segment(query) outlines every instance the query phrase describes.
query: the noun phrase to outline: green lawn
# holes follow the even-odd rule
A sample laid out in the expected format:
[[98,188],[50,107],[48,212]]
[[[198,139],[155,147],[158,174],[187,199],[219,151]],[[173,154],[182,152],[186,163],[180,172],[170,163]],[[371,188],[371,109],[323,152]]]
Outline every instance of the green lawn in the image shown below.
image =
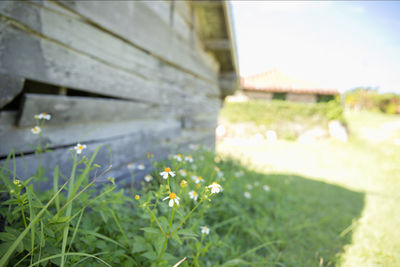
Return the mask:
[[283,266],[400,266],[400,147],[393,144],[393,136],[388,140],[381,143],[372,142],[362,137],[362,132],[372,128],[379,128],[383,123],[400,121],[400,117],[361,112],[363,113],[346,113],[346,119],[353,135],[347,144],[331,140],[310,144],[282,141],[273,144],[241,142],[229,140],[221,141],[217,148],[220,155],[229,155],[241,161],[254,171],[252,175],[241,179],[257,180],[270,185],[273,199],[264,199],[265,211],[272,211],[273,215],[266,216],[263,221],[252,221],[253,227],[265,227],[269,239],[280,244],[272,254],[277,255],[270,265]]

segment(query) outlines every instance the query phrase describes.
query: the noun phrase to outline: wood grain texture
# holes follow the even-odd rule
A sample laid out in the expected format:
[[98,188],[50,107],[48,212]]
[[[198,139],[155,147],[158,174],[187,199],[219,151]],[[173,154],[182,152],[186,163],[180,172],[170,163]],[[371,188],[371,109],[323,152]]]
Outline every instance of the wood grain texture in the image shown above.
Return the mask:
[[[218,82],[206,81],[174,67],[111,35],[79,19],[64,16],[40,7],[16,1],[0,9],[0,13],[8,26],[4,31],[3,35],[7,38],[5,45],[0,51],[4,59],[1,63],[3,69],[11,73],[19,73],[25,77],[63,86],[114,96],[147,101],[155,103],[169,101],[191,93],[196,90],[197,94],[219,95]],[[12,61],[10,55],[21,54],[16,62]],[[24,39],[24,44],[16,43]],[[108,91],[105,86],[114,88]],[[31,62],[25,66],[23,62]]]
[[[210,68],[209,56],[202,55],[196,46],[186,40],[182,40],[176,32],[172,30],[170,25],[164,22],[162,18],[151,8],[147,7],[148,3],[144,3],[140,1],[109,1],[105,2],[85,1],[60,1],[59,2],[77,13],[94,24],[121,37],[133,43],[138,47],[167,62],[176,66],[180,66],[184,70],[189,71],[210,80],[215,80],[216,76],[216,72]],[[169,7],[162,12],[170,12]]]
[[[42,128],[42,144],[48,143],[51,148],[55,148],[65,146],[71,146],[79,142],[99,142],[103,140],[118,138],[122,136],[148,135],[161,138],[172,138],[181,132],[181,122],[176,119],[143,119],[136,120],[117,122],[110,121],[106,122],[100,122],[54,125],[46,125],[47,120]],[[18,118],[16,112],[0,112],[0,122],[4,125],[0,127],[0,140],[8,140],[0,145],[0,156],[7,155],[12,148],[17,151],[21,151],[25,153],[29,153],[34,151],[34,146],[38,141],[38,136],[31,133],[31,127],[19,127],[9,126],[13,122]]]
[[185,102],[180,102],[165,105],[157,104],[152,104],[123,100],[102,98],[65,96],[36,94],[25,94],[21,109],[21,114],[17,125],[22,127],[27,126],[36,126],[36,121],[33,115],[45,112],[52,115],[52,119],[45,124],[50,125],[61,125],[104,122],[114,122],[134,120],[153,119],[160,119],[190,117],[197,117],[202,115],[209,118],[216,118],[221,106],[221,101],[217,98],[194,97],[185,99]]
[[[116,138],[86,143],[88,148],[84,150],[82,155],[89,157],[99,145],[103,145],[95,161],[98,164],[102,166],[96,173],[100,173],[102,169],[106,169],[112,163],[112,170],[105,176],[100,178],[106,182],[106,178],[110,176],[114,176],[120,181],[126,179],[130,180],[130,176],[126,165],[131,162],[144,163],[147,169],[151,168],[151,163],[146,160],[146,153],[149,152],[153,154],[158,158],[166,158],[169,154],[178,152],[190,152],[189,145],[194,144],[199,145],[213,149],[215,145],[215,137],[208,131],[186,131],[173,137],[166,135],[159,136],[166,130],[160,127],[160,130],[151,134],[141,134],[127,135]],[[58,165],[62,174],[67,177],[71,169],[70,152],[70,147],[56,149],[52,152],[42,154],[42,160],[45,164],[45,169],[47,177],[51,177],[53,168]],[[17,178],[23,180],[31,176],[35,173],[39,160],[37,156],[32,154],[23,156],[25,158],[17,157],[16,160]],[[12,163],[9,163],[7,169],[12,169]],[[144,176],[145,170],[136,177]],[[5,160],[0,160],[1,165]],[[110,158],[110,151],[112,156]]]

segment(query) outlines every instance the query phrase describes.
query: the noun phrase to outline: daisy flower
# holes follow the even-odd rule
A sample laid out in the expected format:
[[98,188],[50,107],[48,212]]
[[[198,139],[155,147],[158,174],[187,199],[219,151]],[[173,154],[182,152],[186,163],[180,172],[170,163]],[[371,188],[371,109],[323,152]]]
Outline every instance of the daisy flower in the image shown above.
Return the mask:
[[151,175],[147,174],[144,178],[144,179],[146,182],[150,182],[153,178]]
[[145,169],[145,165],[143,164],[139,164],[137,167],[138,170],[144,170]]
[[204,179],[200,176],[198,176],[198,178],[197,176],[195,180],[194,178],[194,182],[197,184],[201,183],[199,182],[204,182]]
[[51,115],[45,112],[43,113],[37,114],[34,116],[36,120],[37,119],[42,119],[49,120],[51,119]]
[[211,188],[211,193],[213,194],[218,193],[222,191],[222,189],[221,185],[217,184],[219,183],[213,182],[212,184],[207,187],[210,188]]
[[181,187],[186,187],[187,185],[187,181],[185,180],[181,180],[181,184],[180,182]]
[[31,128],[31,132],[34,134],[39,134],[41,132],[41,128],[38,126],[33,127],[35,128]]
[[168,200],[166,199],[170,199],[168,204],[171,208],[172,206],[173,208],[174,204],[179,205],[179,202],[180,198],[175,195],[177,194],[173,193],[170,193],[168,196],[163,199],[163,201]]
[[172,157],[179,162],[183,161],[182,160],[182,158],[181,154],[177,154]]
[[179,174],[184,177],[186,177],[187,173],[185,169],[181,169],[180,171],[179,169]]
[[270,191],[270,187],[268,185],[264,185],[263,188],[266,192],[269,192]]
[[189,155],[185,157],[185,161],[187,161],[191,163],[193,163],[194,160],[193,160],[192,156]]
[[252,198],[251,197],[251,194],[248,192],[244,192],[244,197],[248,199]]
[[135,164],[131,162],[132,163],[128,163],[127,166],[127,168],[130,170],[134,170],[136,166],[135,165]]
[[77,151],[77,154],[81,154],[83,149],[85,149],[87,146],[83,144],[83,145],[79,143],[73,148]]
[[191,199],[194,199],[192,200],[197,201],[199,195],[198,194],[198,193],[192,190],[193,191],[191,191],[188,193]]
[[168,167],[166,168],[165,168],[163,172],[160,172],[160,175],[165,179],[167,179],[169,175],[172,177],[176,176],[175,175],[175,172],[171,171],[172,170]]
[[210,233],[210,229],[206,226],[201,226],[200,229],[201,229],[201,233],[204,234],[208,235]]

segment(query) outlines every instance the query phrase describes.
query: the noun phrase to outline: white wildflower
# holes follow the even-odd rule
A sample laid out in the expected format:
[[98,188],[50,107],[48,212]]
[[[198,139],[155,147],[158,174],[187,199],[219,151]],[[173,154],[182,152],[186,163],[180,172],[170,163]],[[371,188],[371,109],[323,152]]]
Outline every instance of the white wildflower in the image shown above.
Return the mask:
[[204,234],[208,235],[210,233],[210,229],[206,226],[202,226],[200,227],[201,229],[201,233]]
[[170,171],[172,170],[168,167],[166,168],[165,168],[163,172],[160,172],[160,175],[165,179],[169,178],[167,177],[169,176],[173,177],[175,176],[175,172],[174,171]]
[[170,207],[172,207],[175,205],[173,204],[179,205],[179,202],[180,198],[175,195],[177,194],[173,193],[170,193],[167,197],[162,200],[164,201],[168,199],[170,199],[169,204]]
[[191,191],[188,193],[191,199],[194,199],[192,200],[197,201],[198,197],[199,196],[197,192],[192,190],[193,191]]
[[83,145],[79,143],[73,148],[76,150],[77,154],[81,154],[83,149],[85,149],[87,146],[83,144]]
[[211,188],[211,193],[213,194],[218,193],[222,191],[222,189],[221,185],[217,184],[219,183],[213,182],[212,184],[207,187],[210,188]]

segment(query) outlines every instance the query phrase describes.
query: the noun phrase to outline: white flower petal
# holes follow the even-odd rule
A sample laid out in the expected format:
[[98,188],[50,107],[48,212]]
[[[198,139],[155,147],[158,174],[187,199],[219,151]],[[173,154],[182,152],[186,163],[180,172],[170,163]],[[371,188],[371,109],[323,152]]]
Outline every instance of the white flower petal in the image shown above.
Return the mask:
[[172,199],[170,199],[169,204],[170,207],[173,207],[174,203],[174,200]]
[[165,201],[167,199],[169,199],[169,196],[166,197],[162,200]]

